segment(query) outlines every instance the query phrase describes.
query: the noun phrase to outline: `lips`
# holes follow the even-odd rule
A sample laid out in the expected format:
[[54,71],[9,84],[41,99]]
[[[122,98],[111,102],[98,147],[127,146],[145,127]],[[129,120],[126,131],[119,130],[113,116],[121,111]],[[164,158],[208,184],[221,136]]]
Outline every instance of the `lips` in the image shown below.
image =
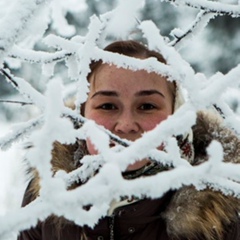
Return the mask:
[[141,138],[144,133],[126,134],[121,134],[114,132],[112,133],[114,134],[120,138],[124,140],[127,140],[133,142],[138,139]]
[[110,145],[109,143],[110,148],[117,146],[116,145],[116,143],[112,141],[110,141]]
[[[141,135],[139,136],[133,135],[135,136],[128,136],[130,135],[126,136],[119,136],[117,133],[116,135],[122,139],[124,143],[124,140],[128,142],[129,142],[130,145],[132,141],[133,142],[141,137]],[[119,147],[121,146],[121,148],[124,148],[124,145],[121,145],[122,144],[114,141],[115,140],[110,140],[109,147],[111,148],[115,147]]]

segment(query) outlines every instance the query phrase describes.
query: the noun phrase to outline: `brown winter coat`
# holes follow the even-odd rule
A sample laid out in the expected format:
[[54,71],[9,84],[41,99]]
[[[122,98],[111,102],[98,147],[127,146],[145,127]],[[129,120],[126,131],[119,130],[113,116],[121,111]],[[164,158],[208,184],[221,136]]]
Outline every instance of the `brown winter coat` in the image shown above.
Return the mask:
[[[84,228],[77,226],[66,220],[55,217],[50,217],[43,222],[39,222],[35,228],[20,233],[18,240],[78,240],[82,239],[95,240],[108,239],[129,240],[172,240],[176,239],[185,240],[240,240],[240,222],[238,214],[240,211],[240,200],[208,189],[201,191],[194,190],[194,187],[184,187],[176,191],[168,192],[163,198],[153,200],[147,199],[125,206],[116,209],[114,213],[114,217],[107,217],[100,219],[98,224],[92,229],[85,227]],[[217,118],[211,114],[202,112],[198,114],[197,122],[193,129],[195,156],[195,161],[198,165],[203,159],[207,160],[205,149],[213,139],[217,140],[222,143],[224,151],[224,161],[229,162],[240,163],[240,140],[229,130],[222,126],[221,122]],[[54,171],[63,169],[69,172],[76,168],[73,159],[73,153],[76,149],[76,146],[63,146],[57,144],[53,154],[53,167]],[[30,202],[37,196],[39,190],[37,177],[30,182],[25,194],[23,202],[23,207]],[[109,231],[113,223],[115,231]]]

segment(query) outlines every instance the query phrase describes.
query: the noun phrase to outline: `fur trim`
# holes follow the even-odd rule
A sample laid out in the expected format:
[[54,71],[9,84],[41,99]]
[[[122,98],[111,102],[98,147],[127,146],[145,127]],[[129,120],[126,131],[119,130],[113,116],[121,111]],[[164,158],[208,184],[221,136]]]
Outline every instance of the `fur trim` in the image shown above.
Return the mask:
[[[79,145],[76,143],[72,145],[65,145],[58,143],[60,142],[55,142],[54,145],[52,152],[52,162],[51,160],[53,175],[54,175],[57,171],[62,170],[66,171],[68,173],[74,170],[78,167],[80,166],[80,162],[74,159],[74,154],[77,150]],[[37,171],[35,169],[31,171],[33,176],[30,184],[28,188],[28,192],[30,193],[31,197],[30,196],[32,202],[39,194],[40,186],[39,182],[40,182],[39,176]],[[72,188],[74,187],[76,186],[72,186]]]
[[184,98],[182,89],[180,85],[175,82],[176,86],[175,96],[174,105],[173,112],[175,112],[184,104],[185,100]]
[[236,135],[229,129],[224,126],[222,119],[212,112],[208,111],[209,112],[199,112],[197,117],[197,121],[195,126],[193,126],[193,142],[196,154],[195,158],[200,162],[207,160],[206,149],[212,140],[216,140],[221,143],[223,148],[224,154],[224,162],[240,163],[240,141]]
[[[176,238],[183,237],[190,239],[195,239],[218,240],[224,239],[224,235],[228,225],[229,225],[237,219],[240,208],[240,199],[237,199],[231,196],[226,196],[221,193],[207,189],[202,191],[198,191],[193,187],[184,187],[176,192],[163,215],[167,223],[167,231]],[[224,127],[222,121],[210,112],[199,112],[198,115],[196,125],[193,127],[195,155],[195,163],[198,164],[207,160],[206,149],[212,140],[216,140],[221,143],[224,151],[224,161],[238,163],[240,162],[239,156],[240,150],[240,141],[232,132],[232,131]]]
[[[163,215],[164,218],[167,224],[167,230],[173,237],[177,239],[181,237],[193,240],[193,239],[222,240],[228,225],[237,220],[237,212],[240,211],[240,200],[230,196],[226,196],[221,193],[207,189],[202,191],[198,191],[193,187],[183,187],[175,193]],[[198,115],[196,124],[193,128],[193,142],[195,150],[195,158],[194,163],[197,164],[207,160],[206,149],[212,140],[217,140],[222,144],[224,152],[224,161],[229,162],[240,163],[240,140],[236,137],[232,131],[223,126],[222,121],[213,114],[209,112],[199,112]],[[73,158],[78,149],[78,143],[68,146],[55,143],[52,162],[53,166],[53,173],[59,170],[63,170],[70,172],[79,166],[78,160]],[[29,190],[35,199],[39,191],[38,178],[36,174]]]
[[227,226],[237,220],[237,210],[240,211],[239,200],[231,196],[226,196],[219,192],[215,192],[209,189],[202,191],[198,191],[193,187],[184,187],[175,193],[163,216],[167,223],[167,230],[169,234],[177,239],[181,237],[189,239],[223,240],[226,229],[227,231]]

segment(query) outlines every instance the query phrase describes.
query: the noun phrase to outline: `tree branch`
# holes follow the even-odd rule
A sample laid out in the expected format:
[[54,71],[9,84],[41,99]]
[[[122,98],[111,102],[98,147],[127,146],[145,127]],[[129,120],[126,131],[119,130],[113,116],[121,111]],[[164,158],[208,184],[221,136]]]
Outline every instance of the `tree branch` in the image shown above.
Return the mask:
[[25,105],[31,105],[34,103],[28,102],[16,101],[8,100],[4,100],[0,99],[0,102],[5,103],[11,103],[16,104],[20,104],[24,106]]
[[11,132],[8,134],[0,138],[0,147],[2,150],[6,150],[11,147],[11,146],[13,143],[18,141],[23,138],[27,135],[29,134],[38,127],[42,125],[44,121],[44,119],[43,115],[33,120],[31,120],[25,123],[21,124],[22,125],[17,127],[19,128],[16,130],[16,129]]
[[184,32],[180,35],[175,35],[174,32],[174,30],[172,34],[175,38],[172,42],[169,43],[169,45],[179,49],[178,45],[180,45],[183,41],[183,40],[188,38],[192,36],[195,33],[199,32],[206,27],[209,21],[217,16],[217,14],[205,11],[200,11],[196,18],[190,27]]
[[46,64],[51,63],[56,61],[57,62],[64,60],[64,59],[73,55],[73,53],[68,52],[64,51],[64,50],[53,53],[51,53],[40,51],[36,51],[28,49],[22,49],[18,47],[14,46],[12,50],[8,55],[9,57],[14,58],[30,63],[39,63]]
[[[40,6],[40,5],[45,3],[45,0],[19,0],[14,4],[13,4],[10,12],[3,18],[2,19],[0,25],[0,29],[2,30],[0,34],[0,64],[11,48],[14,44],[22,35],[28,23],[32,18],[37,10]],[[23,10],[25,11],[20,11]]]
[[16,88],[19,93],[25,97],[42,110],[45,108],[45,103],[46,105],[45,98],[40,92],[39,92],[31,86],[28,82],[21,78],[13,76],[10,71],[9,69],[2,69],[4,68],[0,69],[0,73],[2,73],[11,84]]
[[164,1],[173,3],[176,5],[183,5],[187,6],[201,10],[203,10],[207,12],[216,13],[219,15],[230,15],[233,17],[239,17],[240,15],[240,9],[239,5],[228,4],[210,1],[204,0],[199,1],[197,0],[164,0]]
[[0,73],[2,73],[2,75],[6,77],[6,80],[12,84],[17,90],[18,88],[18,84],[17,83],[12,77],[6,70],[2,68],[1,70],[0,68]]

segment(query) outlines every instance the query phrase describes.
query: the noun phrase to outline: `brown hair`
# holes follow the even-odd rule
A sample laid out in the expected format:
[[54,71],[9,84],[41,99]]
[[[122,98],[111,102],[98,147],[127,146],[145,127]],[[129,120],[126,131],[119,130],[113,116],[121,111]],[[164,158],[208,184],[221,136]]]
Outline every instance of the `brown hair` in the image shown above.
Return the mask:
[[[141,58],[139,57],[146,58],[155,57],[158,61],[163,63],[166,64],[166,62],[162,55],[158,52],[149,50],[147,47],[140,43],[136,41],[130,40],[126,40],[128,41],[117,41],[110,44],[105,47],[104,50],[107,51],[120,54],[127,56]],[[98,60],[100,61],[92,61],[90,65],[91,70],[88,76],[88,81],[92,75],[102,64],[102,60]]]
[[[131,57],[142,58],[148,58],[152,57],[156,58],[159,62],[166,64],[167,64],[166,61],[160,53],[152,50],[150,50],[144,45],[136,41],[132,40],[127,40],[123,41],[116,41],[108,45],[103,50],[107,51],[120,54]],[[90,72],[87,77],[87,78],[90,83],[90,79],[97,71],[102,66],[103,62],[102,60],[95,61],[93,60],[90,64]],[[169,90],[172,95],[173,100],[172,107],[174,111],[174,107],[176,92],[176,83],[174,80],[173,82],[167,81],[167,85]],[[81,113],[84,117],[85,104],[84,102],[81,107]],[[72,104],[68,104],[71,108],[75,109],[75,105],[71,103]]]
[[[104,50],[107,51],[120,54],[127,56],[139,58],[148,58],[152,57],[156,58],[159,62],[166,64],[166,61],[161,54],[155,51],[151,50],[150,50],[144,45],[136,41],[131,40],[128,40],[124,41],[117,41],[110,44],[105,47]],[[91,70],[88,76],[88,81],[90,81],[91,76],[98,70],[103,63],[103,62],[104,61],[100,60],[98,61],[94,61],[90,64],[90,68]],[[174,101],[175,98],[176,86],[175,82],[166,81],[170,92],[172,95]],[[174,102],[173,100],[173,104],[174,106]]]
[[106,47],[105,48],[104,50],[107,51],[118,53],[128,56],[140,56],[146,58],[153,57],[157,58],[158,61],[166,64],[166,62],[162,55],[155,51],[149,50],[147,47],[140,43],[132,40],[128,40],[130,41],[119,41],[112,43]]

